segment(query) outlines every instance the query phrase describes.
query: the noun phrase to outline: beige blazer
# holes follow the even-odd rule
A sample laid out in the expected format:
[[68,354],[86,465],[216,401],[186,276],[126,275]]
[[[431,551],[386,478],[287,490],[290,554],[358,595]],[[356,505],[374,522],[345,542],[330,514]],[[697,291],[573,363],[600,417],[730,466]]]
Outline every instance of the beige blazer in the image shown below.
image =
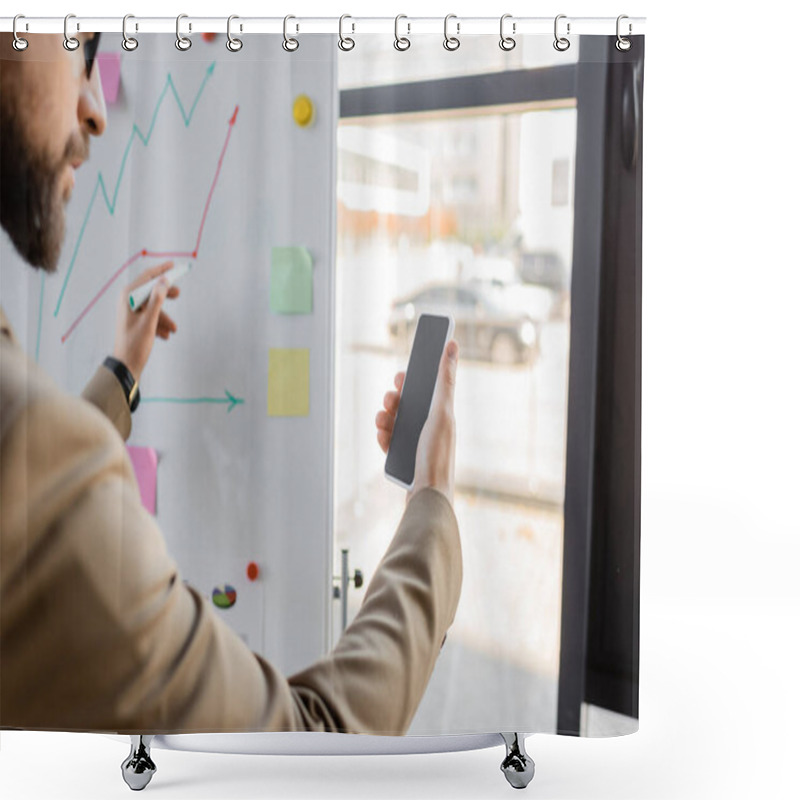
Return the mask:
[[460,596],[462,568],[458,526],[449,500],[435,489],[423,489],[409,501],[390,546],[370,582],[359,612],[330,654],[288,679],[247,647],[194,588],[185,584],[153,517],[142,507],[135,475],[124,444],[132,426],[123,390],[111,372],[100,366],[80,399],[66,394],[23,352],[0,308],[0,702],[0,727],[139,733],[318,730],[402,735],[408,728],[427,685]]

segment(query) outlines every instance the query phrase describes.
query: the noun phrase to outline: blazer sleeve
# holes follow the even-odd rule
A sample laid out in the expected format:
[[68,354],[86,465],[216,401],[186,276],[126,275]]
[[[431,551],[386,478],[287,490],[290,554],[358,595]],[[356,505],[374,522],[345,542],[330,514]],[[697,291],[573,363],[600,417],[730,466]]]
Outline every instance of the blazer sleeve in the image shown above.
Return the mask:
[[82,392],[82,397],[97,407],[112,423],[124,441],[128,439],[132,426],[130,409],[123,389],[119,381],[111,371],[101,364]]
[[330,654],[290,679],[248,648],[195,589],[184,583],[154,519],[142,507],[132,467],[122,441],[107,420],[90,405],[60,393],[29,404],[3,436],[2,505],[3,562],[0,643],[4,681],[0,682],[0,725],[36,729],[154,733],[317,730],[401,734],[407,729],[427,684],[445,634],[454,617],[461,587],[461,553],[457,523],[448,499],[431,488],[421,491],[408,502],[402,521],[368,589],[358,615]]
[[435,489],[427,488],[412,496],[396,532],[369,585],[358,614],[327,657],[288,679],[297,701],[304,729],[392,735],[406,733],[421,700],[459,602],[462,579],[462,559],[458,527],[450,501]]

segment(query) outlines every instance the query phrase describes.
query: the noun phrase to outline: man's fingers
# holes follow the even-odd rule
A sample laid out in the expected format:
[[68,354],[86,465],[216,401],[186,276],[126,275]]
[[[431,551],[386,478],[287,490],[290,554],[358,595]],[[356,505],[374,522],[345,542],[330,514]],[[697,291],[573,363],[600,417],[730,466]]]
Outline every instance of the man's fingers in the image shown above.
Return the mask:
[[159,276],[173,267],[174,263],[173,261],[166,261],[154,267],[145,270],[125,289],[125,294],[127,294],[132,290]]
[[375,422],[377,429],[377,438],[379,445],[384,453],[388,452],[388,448],[390,443],[397,411],[399,405],[400,393],[403,383],[405,373],[399,371],[395,376],[394,381],[397,391],[390,391],[385,393],[383,400],[384,409],[377,412]]
[[377,432],[377,438],[379,445],[384,453],[388,453],[388,449],[391,439],[391,434],[383,429],[379,429]]
[[458,355],[458,345],[455,340],[451,340],[446,346],[442,355],[440,362],[439,369],[433,401],[434,404],[445,402],[452,406],[455,386]]
[[143,272],[141,277],[144,277],[143,283],[159,276],[173,268],[174,264],[173,260],[169,260],[153,267],[149,268]]
[[385,409],[391,414],[395,415],[399,404],[399,400],[400,396],[398,392],[388,392],[384,395],[383,404]]
[[157,328],[157,334],[160,336],[165,333],[167,334],[176,332],[177,326],[175,322],[166,314],[162,311],[159,317]]
[[162,307],[168,292],[168,287],[165,279],[161,279],[154,287],[145,303],[141,308],[142,313],[148,317],[152,326],[151,330],[157,328],[160,317]]
[[383,430],[391,434],[394,424],[394,417],[385,411],[379,411],[376,416],[375,421],[376,426],[379,430]]
[[167,314],[162,310],[159,319],[159,325],[163,324],[167,326],[173,332],[177,331],[177,326],[173,319]]

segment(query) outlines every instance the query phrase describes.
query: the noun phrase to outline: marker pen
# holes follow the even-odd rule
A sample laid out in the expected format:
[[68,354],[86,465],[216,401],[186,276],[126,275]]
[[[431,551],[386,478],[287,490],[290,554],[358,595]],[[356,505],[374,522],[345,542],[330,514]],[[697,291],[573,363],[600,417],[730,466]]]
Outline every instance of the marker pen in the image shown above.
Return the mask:
[[168,283],[168,287],[174,284],[191,270],[192,266],[192,262],[183,262],[174,266],[169,270],[132,291],[129,295],[128,300],[129,309],[133,312],[137,311],[148,299],[152,291],[162,277],[166,279]]

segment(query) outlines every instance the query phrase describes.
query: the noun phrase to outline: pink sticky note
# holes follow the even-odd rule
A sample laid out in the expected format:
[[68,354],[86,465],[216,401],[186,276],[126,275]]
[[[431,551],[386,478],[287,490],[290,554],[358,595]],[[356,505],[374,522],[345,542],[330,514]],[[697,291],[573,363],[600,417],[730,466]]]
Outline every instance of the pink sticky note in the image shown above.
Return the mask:
[[100,52],[95,56],[100,70],[100,76],[104,97],[107,104],[112,104],[116,103],[120,81],[120,52]]
[[157,454],[155,449],[146,447],[126,446],[132,462],[139,486],[142,504],[151,514],[155,515],[156,509],[157,465]]

